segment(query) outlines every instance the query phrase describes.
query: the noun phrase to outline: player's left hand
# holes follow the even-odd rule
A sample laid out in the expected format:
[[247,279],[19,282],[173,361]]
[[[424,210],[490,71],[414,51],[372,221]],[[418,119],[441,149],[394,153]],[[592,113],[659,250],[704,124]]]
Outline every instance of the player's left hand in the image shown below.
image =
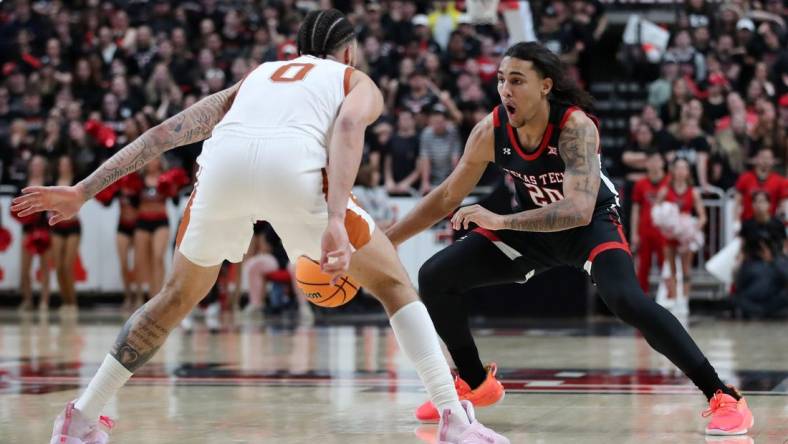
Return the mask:
[[324,232],[321,243],[321,258],[320,262],[321,270],[325,273],[331,275],[333,284],[343,274],[347,272],[350,264],[351,252],[351,248],[344,222],[340,219],[330,218],[327,226]]
[[54,225],[64,220],[70,219],[76,215],[85,201],[85,195],[79,185],[73,186],[51,186],[47,187],[39,186],[33,186],[22,189],[23,195],[14,199],[12,202],[11,211],[22,217],[41,212],[47,211],[51,213],[49,220],[49,225]]
[[477,204],[458,209],[453,216],[451,220],[453,229],[458,230],[462,228],[467,230],[470,223],[473,223],[480,227],[493,231],[503,229],[503,216],[492,212]]

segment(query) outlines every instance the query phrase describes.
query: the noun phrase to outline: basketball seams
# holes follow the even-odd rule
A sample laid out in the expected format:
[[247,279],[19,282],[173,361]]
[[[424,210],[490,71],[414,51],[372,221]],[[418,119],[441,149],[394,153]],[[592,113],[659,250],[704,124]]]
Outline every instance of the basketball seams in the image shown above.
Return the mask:
[[[327,308],[335,308],[345,304],[356,294],[359,288],[353,283],[349,279],[347,275],[338,277],[338,283],[334,284],[327,282],[309,282],[298,278],[298,273],[296,272],[295,280],[307,294],[318,296],[317,298],[308,297],[308,301],[320,306]],[[319,266],[319,262],[303,255],[303,259],[309,260],[312,264]],[[330,291],[327,287],[334,286],[334,291],[330,294],[325,294]],[[312,292],[302,287],[314,287]],[[342,295],[341,301],[336,299],[339,295],[341,291]],[[349,296],[350,289],[352,289],[352,296]],[[303,276],[308,279],[308,276]]]

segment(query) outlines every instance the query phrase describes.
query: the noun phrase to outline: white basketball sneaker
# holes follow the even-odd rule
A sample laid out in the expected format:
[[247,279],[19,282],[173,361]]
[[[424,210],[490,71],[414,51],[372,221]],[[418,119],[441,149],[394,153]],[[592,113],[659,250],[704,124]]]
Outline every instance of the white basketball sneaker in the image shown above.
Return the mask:
[[460,402],[468,417],[470,425],[467,425],[463,422],[451,418],[452,412],[447,409],[442,413],[439,425],[438,444],[510,444],[509,440],[503,436],[484,426],[476,420],[472,403],[466,399]]
[[98,421],[91,421],[83,416],[81,412],[74,407],[74,401],[68,403],[65,409],[56,419],[54,425],[53,432],[50,444],[106,444],[109,439],[109,432],[114,426],[114,421],[105,416],[100,416]]

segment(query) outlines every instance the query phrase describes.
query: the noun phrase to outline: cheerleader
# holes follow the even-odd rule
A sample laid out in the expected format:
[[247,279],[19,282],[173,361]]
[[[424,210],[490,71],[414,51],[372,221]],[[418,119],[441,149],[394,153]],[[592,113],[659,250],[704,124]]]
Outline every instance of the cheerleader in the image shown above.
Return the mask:
[[146,283],[149,295],[158,293],[162,286],[165,274],[165,258],[170,237],[170,226],[166,208],[167,199],[176,198],[179,190],[189,183],[189,178],[182,168],[174,168],[165,172],[162,157],[151,160],[142,171],[142,187],[140,192],[136,226],[134,234],[135,270],[138,283]]
[[[51,227],[52,243],[52,254],[56,270],[56,275],[62,300],[61,313],[76,313],[77,309],[74,268],[78,254],[81,237],[81,225],[78,217],[60,222]],[[68,155],[63,155],[58,158],[56,186],[72,186],[75,182],[74,166],[72,159]]]
[[120,207],[120,212],[116,237],[116,243],[124,294],[122,309],[126,311],[143,304],[142,294],[138,289],[138,284],[133,263],[129,258],[134,249],[134,242],[135,230],[137,225],[138,207],[143,186],[142,180],[138,174],[133,173],[119,181],[117,195]]
[[[41,274],[41,296],[38,308],[43,311],[47,310],[49,305],[49,285],[51,250],[51,241],[49,227],[45,213],[39,213],[24,217],[15,216],[22,225],[23,237],[21,252],[21,262],[20,291],[22,295],[22,302],[19,306],[20,310],[29,310],[33,306],[32,289],[32,277],[31,277],[33,258],[39,255]],[[42,186],[47,185],[46,177],[47,161],[42,155],[35,155],[29,160],[28,169],[27,186]]]
[[[684,157],[677,157],[672,162],[670,175],[667,185],[659,191],[657,201],[674,203],[678,208],[679,214],[678,219],[682,219],[681,215],[692,215],[693,211],[698,220],[693,224],[684,224],[678,221],[674,233],[665,233],[667,239],[664,249],[664,258],[669,263],[670,275],[666,283],[668,294],[667,306],[673,306],[685,312],[688,308],[688,300],[691,288],[691,269],[694,253],[688,240],[701,232],[706,223],[706,214],[699,190],[692,186],[692,176],[689,162]],[[681,301],[677,301],[677,270],[676,261],[677,255],[681,260],[683,283],[683,297]]]
[[161,288],[165,272],[165,256],[170,235],[170,226],[166,208],[166,204],[168,197],[159,186],[161,177],[164,172],[161,158],[155,158],[146,165],[142,172],[143,187],[140,194],[136,225],[134,233],[135,269],[139,284],[146,283],[148,294],[157,294]]

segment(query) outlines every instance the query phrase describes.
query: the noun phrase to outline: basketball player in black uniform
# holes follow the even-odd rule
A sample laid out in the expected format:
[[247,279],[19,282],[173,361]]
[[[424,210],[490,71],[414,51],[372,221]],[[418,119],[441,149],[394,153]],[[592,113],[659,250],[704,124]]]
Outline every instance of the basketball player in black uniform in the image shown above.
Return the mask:
[[[640,330],[649,344],[679,367],[707,397],[711,406],[704,414],[713,418],[705,431],[709,434],[744,434],[752,424],[752,415],[743,397],[723,383],[688,333],[674,316],[643,293],[638,283],[631,255],[621,227],[617,192],[601,168],[599,134],[596,120],[584,111],[591,106],[591,98],[566,77],[558,57],[538,43],[517,43],[507,51],[498,71],[498,90],[502,103],[472,129],[461,161],[449,177],[424,198],[413,211],[386,232],[395,245],[432,226],[456,209],[476,184],[490,161],[514,178],[520,212],[500,216],[476,204],[458,209],[451,219],[454,229],[476,227],[470,234],[433,256],[419,270],[419,292],[459,371],[458,392],[479,405],[490,405],[504,394],[492,371],[482,365],[469,326],[462,294],[473,288],[504,283],[525,282],[544,270],[560,265],[577,266],[589,274],[606,304],[618,318]],[[429,420],[429,404],[423,405],[416,414],[421,420]]]

